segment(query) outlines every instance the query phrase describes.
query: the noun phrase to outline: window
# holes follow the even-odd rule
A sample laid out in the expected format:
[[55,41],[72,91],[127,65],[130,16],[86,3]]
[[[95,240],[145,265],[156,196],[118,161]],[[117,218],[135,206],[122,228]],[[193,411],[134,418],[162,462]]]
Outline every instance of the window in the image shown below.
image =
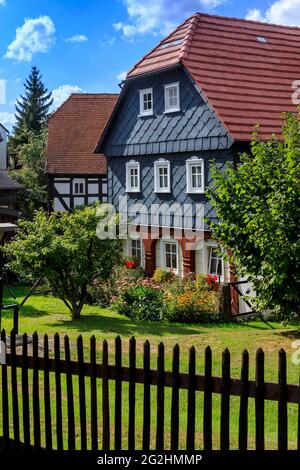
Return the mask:
[[187,193],[204,193],[204,161],[198,157],[194,157],[189,160],[187,160],[186,165],[187,187]]
[[164,86],[165,104],[165,112],[173,112],[180,111],[180,103],[179,82],[177,83],[169,84]]
[[73,191],[74,195],[81,195],[85,194],[85,180],[83,179],[74,179],[73,182]]
[[170,162],[162,159],[157,161],[154,164],[154,192],[161,193],[165,193],[170,192]]
[[173,270],[178,273],[178,246],[176,241],[163,241],[163,267]]
[[219,279],[222,280],[224,279],[224,265],[222,256],[220,256],[218,247],[209,247],[208,250],[209,250],[208,263],[208,274],[218,276]]
[[130,242],[130,255],[135,258],[138,259],[139,263],[139,266],[143,267],[144,265],[143,245],[143,243],[141,239],[131,239]]
[[144,89],[139,91],[140,99],[140,116],[148,116],[153,114],[153,92],[152,88],[147,88],[149,89]]
[[139,192],[140,190],[140,168],[139,163],[134,161],[131,161],[126,164],[126,191],[129,192]]

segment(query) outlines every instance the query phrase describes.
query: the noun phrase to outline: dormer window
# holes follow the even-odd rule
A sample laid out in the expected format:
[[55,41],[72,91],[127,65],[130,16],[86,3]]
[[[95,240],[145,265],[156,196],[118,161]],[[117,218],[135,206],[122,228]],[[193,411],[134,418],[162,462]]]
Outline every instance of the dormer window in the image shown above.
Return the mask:
[[132,160],[132,161],[127,162],[126,167],[126,192],[139,192],[140,190],[140,166],[138,162]]
[[171,189],[170,180],[170,162],[166,160],[162,159],[160,159],[154,163],[154,192],[159,193],[169,193]]
[[165,109],[165,113],[176,112],[180,111],[180,97],[179,82],[175,83],[164,85],[164,89]]
[[152,88],[148,88],[139,91],[140,101],[140,116],[146,116],[153,115],[153,90]]

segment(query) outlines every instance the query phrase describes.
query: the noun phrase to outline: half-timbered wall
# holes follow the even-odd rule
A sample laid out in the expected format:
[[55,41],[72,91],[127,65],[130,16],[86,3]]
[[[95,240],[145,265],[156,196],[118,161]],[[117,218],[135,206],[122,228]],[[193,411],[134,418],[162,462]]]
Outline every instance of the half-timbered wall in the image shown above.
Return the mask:
[[63,175],[57,176],[51,175],[49,178],[49,188],[50,200],[53,205],[53,210],[58,211],[71,210],[78,206],[91,204],[97,201],[107,202],[107,176],[91,175]]

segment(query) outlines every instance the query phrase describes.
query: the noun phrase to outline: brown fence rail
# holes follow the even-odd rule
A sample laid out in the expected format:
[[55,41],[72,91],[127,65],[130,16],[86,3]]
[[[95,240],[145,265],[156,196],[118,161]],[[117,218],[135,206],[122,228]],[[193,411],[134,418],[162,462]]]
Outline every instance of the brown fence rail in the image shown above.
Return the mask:
[[[123,365],[122,341],[119,336],[115,339],[114,364],[109,364],[109,353],[107,340],[102,343],[102,363],[98,365],[95,336],[90,337],[89,352],[89,362],[85,362],[82,336],[77,338],[76,360],[71,360],[72,352],[68,336],[64,337],[63,349],[58,333],[54,336],[53,354],[49,352],[49,342],[47,334],[40,341],[36,333],[31,337],[29,355],[29,342],[26,334],[17,338],[21,351],[17,353],[16,335],[12,332],[8,339],[2,330],[1,339],[10,345],[10,351],[6,356],[6,363],[1,365],[2,436],[0,440],[0,448],[27,448],[66,449],[119,450],[125,448],[132,450],[137,449],[136,438],[137,385],[143,385],[143,391],[139,396],[142,402],[141,446],[143,450],[151,450],[151,434],[155,433],[155,450],[178,450],[182,408],[180,398],[180,390],[187,390],[186,429],[185,450],[200,449],[196,433],[198,418],[196,395],[201,391],[203,399],[202,430],[204,450],[212,450],[214,394],[220,394],[220,450],[230,449],[230,419],[231,397],[239,397],[238,449],[244,450],[248,449],[249,431],[249,398],[254,399],[255,415],[255,449],[265,450],[265,401],[269,400],[278,403],[278,450],[288,450],[288,403],[297,405],[298,415],[297,448],[300,449],[300,386],[287,384],[286,355],[284,350],[279,350],[278,383],[269,383],[264,381],[264,352],[260,348],[256,354],[256,380],[249,380],[249,355],[247,351],[242,352],[241,379],[232,378],[230,370],[230,353],[227,348],[222,355],[222,377],[212,377],[212,352],[209,346],[205,350],[204,376],[196,374],[196,353],[193,346],[189,351],[188,373],[180,373],[180,353],[178,345],[173,348],[172,371],[165,371],[165,354],[163,342],[158,345],[157,370],[150,369],[150,343],[146,341],[143,347],[143,368],[136,367],[137,354],[135,337],[129,340],[128,366]],[[128,402],[126,429],[124,428],[123,415],[124,384],[127,384]],[[170,414],[170,442],[166,443],[166,417]],[[166,409],[165,392],[171,388],[170,409]],[[154,411],[156,429],[150,429]],[[151,399],[154,385],[157,397]],[[79,432],[76,426],[76,417],[79,422]],[[124,447],[124,435],[127,443]]]

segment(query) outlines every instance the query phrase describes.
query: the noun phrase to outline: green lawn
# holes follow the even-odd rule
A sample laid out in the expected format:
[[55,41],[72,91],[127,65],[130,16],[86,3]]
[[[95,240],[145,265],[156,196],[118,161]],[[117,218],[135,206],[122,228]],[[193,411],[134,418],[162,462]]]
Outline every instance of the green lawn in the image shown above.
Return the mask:
[[[88,342],[91,335],[95,335],[97,340],[97,352],[99,361],[101,361],[101,341],[106,338],[109,343],[110,361],[113,362],[114,339],[117,334],[123,338],[124,364],[128,364],[128,339],[134,335],[137,341],[137,365],[142,366],[143,342],[148,338],[151,344],[151,366],[156,368],[156,353],[158,342],[163,341],[165,346],[166,370],[171,370],[172,347],[178,342],[181,353],[181,371],[186,372],[188,368],[188,350],[193,344],[197,352],[197,372],[202,374],[204,365],[204,349],[209,344],[213,351],[213,375],[221,375],[221,353],[227,346],[231,353],[231,367],[232,377],[240,378],[241,352],[246,348],[250,354],[250,368],[251,378],[254,378],[255,350],[261,346],[265,352],[265,380],[277,382],[277,370],[278,350],[282,347],[287,351],[288,382],[297,384],[299,379],[299,367],[292,364],[291,356],[293,351],[292,342],[300,336],[296,327],[284,327],[278,323],[267,323],[256,321],[218,325],[193,325],[162,323],[137,322],[121,316],[109,309],[102,309],[97,307],[85,306],[80,320],[71,322],[69,313],[62,302],[49,296],[38,296],[32,295],[20,312],[19,327],[20,332],[32,333],[36,331],[41,335],[46,333],[50,336],[57,332],[63,336],[68,333],[72,346],[72,355],[76,358],[76,339],[79,334],[83,336],[87,361],[89,351]],[[277,403],[266,402],[266,448],[277,448]],[[237,448],[239,399],[234,397],[231,400],[231,448]],[[297,406],[289,405],[289,447],[295,449],[297,437]],[[137,385],[137,409],[136,422],[138,447],[141,445],[142,429],[142,405],[143,387]],[[181,410],[180,437],[181,448],[184,448],[186,433],[186,392],[181,390],[180,401]],[[220,396],[215,396],[213,417],[214,439],[214,447],[219,448]],[[197,447],[202,447],[202,403],[203,397],[200,392],[197,397]],[[166,405],[165,444],[168,449],[170,426],[170,390],[166,390]],[[249,419],[249,446],[253,448],[255,439],[254,428],[254,411],[253,400],[250,400]],[[127,385],[124,384],[123,402],[124,444],[125,449],[127,444],[126,435],[127,416],[128,412]],[[152,427],[152,443],[155,444],[156,399],[155,390],[153,386]],[[5,310],[2,314],[2,327],[9,331],[12,327],[12,313]],[[63,404],[65,440],[67,423],[66,414],[66,387],[63,379]],[[114,417],[113,413],[114,383],[110,382],[112,437]],[[18,287],[13,289],[17,296],[17,302],[21,301],[28,288]],[[53,377],[51,383],[53,398],[53,417],[55,408],[55,387]],[[101,390],[99,386],[99,427],[101,430]],[[79,440],[78,411],[78,401],[74,400],[76,404],[77,438]],[[87,409],[89,410],[89,391],[87,382]],[[10,295],[6,291],[6,302],[12,302]],[[74,377],[74,389],[77,394],[77,381]],[[98,445],[101,446],[101,432]]]

